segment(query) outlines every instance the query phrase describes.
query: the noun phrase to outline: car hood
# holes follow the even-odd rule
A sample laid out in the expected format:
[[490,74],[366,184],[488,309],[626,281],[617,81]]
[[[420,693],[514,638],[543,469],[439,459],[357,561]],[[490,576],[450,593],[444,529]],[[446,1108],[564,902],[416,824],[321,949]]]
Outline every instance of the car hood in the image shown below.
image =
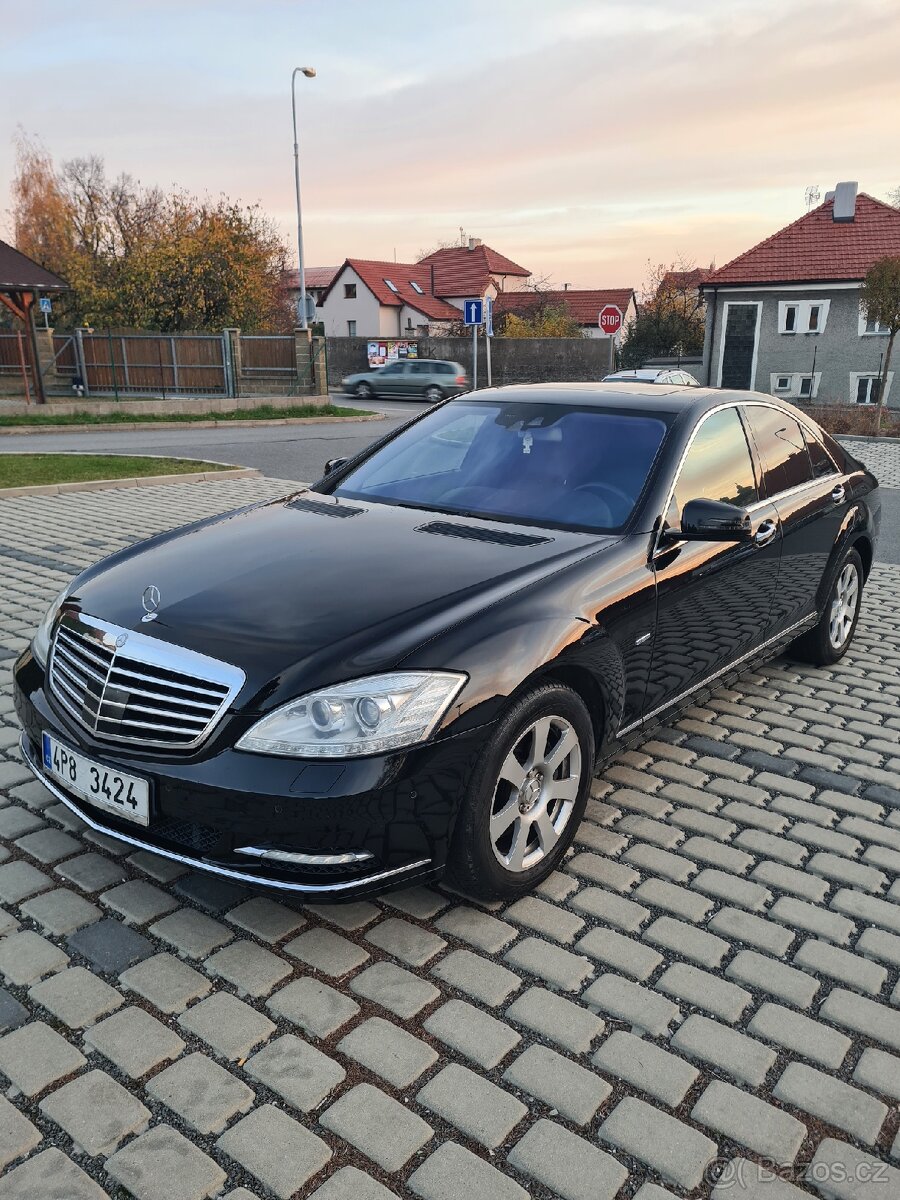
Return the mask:
[[[387,505],[345,501],[304,490],[283,499],[247,508],[166,534],[126,550],[101,563],[78,582],[70,602],[96,617],[218,658],[243,668],[248,680],[237,701],[239,707],[263,710],[316,686],[396,667],[410,652],[451,625],[562,568],[615,542],[616,537],[509,525]],[[160,593],[156,619],[143,622],[142,594],[152,584]]]

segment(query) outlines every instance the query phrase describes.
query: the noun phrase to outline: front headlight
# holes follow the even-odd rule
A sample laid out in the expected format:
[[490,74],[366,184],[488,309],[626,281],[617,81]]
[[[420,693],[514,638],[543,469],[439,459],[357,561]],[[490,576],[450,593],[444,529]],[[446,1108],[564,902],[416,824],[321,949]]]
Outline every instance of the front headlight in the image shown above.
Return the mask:
[[31,646],[34,656],[42,667],[46,667],[50,649],[50,643],[53,627],[62,605],[72,590],[73,584],[69,583],[59,594],[50,605],[33,637]]
[[430,671],[426,672],[399,672],[367,678],[326,688],[294,700],[262,718],[237,741],[236,749],[274,755],[304,757],[350,757],[374,754],[419,744],[429,736],[465,683],[467,677],[458,673]]

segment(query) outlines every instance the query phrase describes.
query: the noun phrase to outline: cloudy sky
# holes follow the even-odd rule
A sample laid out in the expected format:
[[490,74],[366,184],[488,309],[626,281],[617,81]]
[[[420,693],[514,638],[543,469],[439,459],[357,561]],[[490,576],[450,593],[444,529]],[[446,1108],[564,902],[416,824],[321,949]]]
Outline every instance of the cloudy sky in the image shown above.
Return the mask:
[[4,47],[4,99],[0,112],[0,227],[9,237],[8,193],[16,128],[39,137],[57,160],[98,152],[112,174],[125,170],[144,181],[260,202],[291,237],[294,211],[289,76],[294,65],[315,65],[317,79],[298,79],[307,264],[334,264],[349,256],[407,260],[466,229],[535,272],[575,286],[641,285],[648,261],[723,262],[804,212],[804,190],[816,183],[823,193],[839,179],[858,179],[862,189],[882,198],[900,184],[899,5],[896,0],[523,0],[460,0],[426,6],[383,0],[91,0],[28,5],[0,0]]

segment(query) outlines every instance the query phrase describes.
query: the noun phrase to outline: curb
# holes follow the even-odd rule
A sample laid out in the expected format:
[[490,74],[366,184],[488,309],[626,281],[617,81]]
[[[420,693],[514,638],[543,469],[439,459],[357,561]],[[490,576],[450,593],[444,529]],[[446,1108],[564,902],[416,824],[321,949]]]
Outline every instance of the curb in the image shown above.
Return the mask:
[[386,419],[384,413],[371,413],[360,417],[332,416],[291,418],[212,420],[195,421],[149,422],[144,421],[105,423],[0,426],[0,436],[10,436],[31,434],[111,432],[121,430],[140,430],[159,429],[163,430],[256,427],[375,421]]
[[833,435],[837,441],[857,441],[900,445],[900,435],[896,436],[880,435],[867,435],[847,433],[845,434]]
[[259,477],[262,472],[252,468],[236,468],[219,471],[186,473],[103,480],[64,482],[55,484],[37,485],[0,489],[0,500],[30,496],[47,496],[78,492],[152,486],[175,483],[209,482]]

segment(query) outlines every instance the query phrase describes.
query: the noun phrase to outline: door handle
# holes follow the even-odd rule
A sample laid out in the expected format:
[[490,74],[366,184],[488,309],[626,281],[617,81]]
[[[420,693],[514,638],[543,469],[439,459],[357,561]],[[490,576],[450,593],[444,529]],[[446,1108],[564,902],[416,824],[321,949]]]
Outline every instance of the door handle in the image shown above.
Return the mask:
[[844,501],[846,493],[845,488],[843,484],[837,484],[831,493],[831,498],[835,504],[839,504]]
[[754,541],[757,546],[765,546],[774,539],[778,532],[778,527],[776,522],[771,519],[766,519],[759,527],[754,535]]

